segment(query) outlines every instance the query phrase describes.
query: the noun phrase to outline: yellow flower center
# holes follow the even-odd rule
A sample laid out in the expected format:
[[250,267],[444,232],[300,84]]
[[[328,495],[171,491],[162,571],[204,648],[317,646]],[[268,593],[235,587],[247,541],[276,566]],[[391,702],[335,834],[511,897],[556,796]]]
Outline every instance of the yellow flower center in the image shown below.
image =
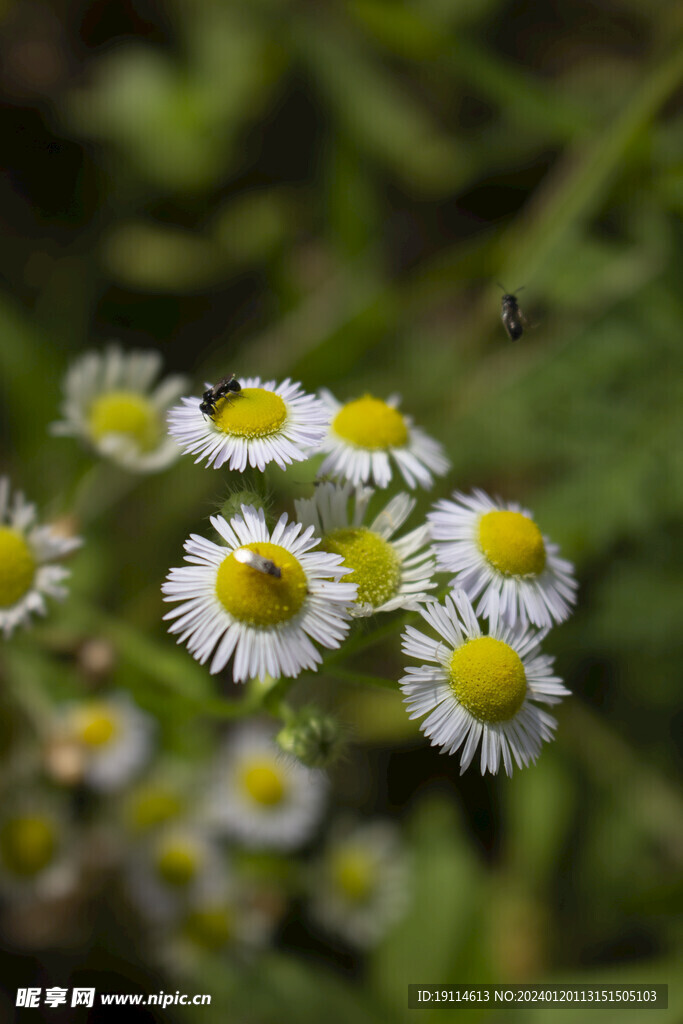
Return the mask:
[[233,618],[259,628],[272,627],[289,620],[299,612],[305,600],[308,588],[306,576],[298,560],[284,547],[267,542],[254,542],[244,546],[271,561],[280,569],[280,578],[270,575],[236,560],[233,554],[228,555],[219,566],[216,581],[216,594],[226,610]]
[[285,795],[285,782],[282,772],[270,761],[264,759],[260,760],[253,760],[244,765],[241,772],[241,784],[248,795],[256,803],[268,807],[273,807],[281,803]]
[[347,403],[337,414],[332,424],[334,433],[357,446],[369,449],[384,449],[404,446],[408,440],[408,431],[404,418],[399,411],[385,402],[368,394],[361,398]]
[[134,828],[141,830],[147,829],[163,823],[179,815],[183,809],[183,803],[178,794],[161,786],[149,785],[133,795],[130,801],[129,813],[131,822]]
[[168,843],[158,851],[155,863],[156,869],[162,880],[171,886],[181,888],[189,885],[196,876],[200,859],[198,852],[194,847],[187,843],[177,841]]
[[52,862],[57,844],[56,832],[53,824],[45,818],[29,815],[14,818],[5,822],[0,831],[0,854],[7,869],[16,875],[24,877],[35,876]]
[[492,637],[480,637],[468,641],[453,652],[450,662],[450,684],[460,704],[476,718],[484,723],[495,723],[511,720],[523,705],[527,687],[526,676],[523,664],[517,653],[507,644]]
[[90,407],[88,417],[90,434],[96,442],[111,434],[122,434],[135,441],[141,451],[148,451],[154,448],[158,442],[161,434],[161,427],[159,415],[153,404],[140,392],[121,390],[107,392],[95,398]]
[[347,581],[358,584],[357,603],[379,606],[396,594],[400,581],[400,560],[391,545],[377,534],[364,527],[346,527],[332,531],[326,535],[321,545],[322,550],[343,556],[344,564],[354,571],[343,578]]
[[95,702],[77,708],[74,713],[76,734],[81,742],[88,747],[97,748],[105,747],[118,737],[120,730],[120,724],[116,715],[110,707],[102,703]]
[[503,574],[514,576],[527,576],[538,575],[543,571],[546,561],[545,547],[542,535],[534,521],[521,513],[507,510],[486,512],[481,518],[479,524],[479,543],[482,551],[490,563]]
[[345,898],[354,903],[364,903],[370,898],[377,881],[377,869],[374,861],[365,850],[358,847],[347,846],[337,850],[332,854],[330,867],[332,882],[334,886]]
[[243,388],[238,394],[226,396],[217,403],[215,412],[212,418],[214,426],[223,433],[239,437],[252,438],[267,437],[277,433],[281,428],[287,417],[287,408],[282,398],[273,392],[260,388]]
[[30,547],[21,532],[7,527],[0,527],[0,608],[10,607],[26,594],[30,589],[33,583],[36,567],[36,560]]
[[188,938],[202,948],[209,950],[218,950],[224,947],[231,941],[234,931],[233,915],[227,907],[197,909],[189,913],[185,921],[184,931]]

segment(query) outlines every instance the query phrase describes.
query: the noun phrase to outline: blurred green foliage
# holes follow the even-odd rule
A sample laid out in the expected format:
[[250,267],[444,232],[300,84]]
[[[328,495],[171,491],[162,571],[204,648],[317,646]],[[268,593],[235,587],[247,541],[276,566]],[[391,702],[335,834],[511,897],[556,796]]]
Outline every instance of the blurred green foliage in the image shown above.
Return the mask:
[[[0,205],[8,225],[0,255],[5,285],[0,296],[0,385],[5,469],[50,515],[76,514],[88,541],[74,566],[73,597],[32,634],[4,646],[0,665],[9,700],[23,709],[78,691],[71,669],[49,655],[91,632],[114,642],[119,658],[115,679],[161,719],[165,746],[189,757],[236,705],[162,630],[159,585],[183,543],[229,495],[226,479],[184,460],[159,477],[133,479],[94,464],[70,442],[46,437],[57,412],[60,377],[75,354],[117,336],[129,346],[159,347],[171,369],[191,375],[194,389],[230,370],[328,385],[341,396],[401,391],[407,412],[447,446],[455,468],[438,493],[479,486],[526,505],[579,568],[579,611],[546,641],[575,696],[560,710],[558,739],[535,770],[484,783],[458,779],[455,768],[426,749],[392,687],[402,668],[396,627],[314,684],[350,721],[379,781],[369,799],[348,764],[337,771],[344,800],[404,817],[413,858],[414,900],[408,916],[354,974],[334,951],[283,944],[251,969],[206,961],[196,988],[214,994],[214,1008],[176,1019],[257,1022],[392,1021],[406,1018],[406,982],[584,981],[670,982],[670,1020],[682,1011],[673,984],[680,951],[682,820],[674,737],[679,728],[683,367],[681,286],[683,185],[683,17],[678,3],[512,4],[498,0],[366,0],[318,5],[291,1],[134,3],[69,10],[59,32],[44,9],[2,5],[6,143]],[[513,346],[498,323],[499,281],[514,290],[534,326]],[[17,59],[17,48],[40,27],[53,63]],[[267,474],[278,495],[297,494],[310,469]],[[497,1024],[541,1020],[542,1010],[491,1013]],[[419,1017],[444,1024],[456,1015],[442,1010]],[[622,1018],[604,1009],[601,1024]]]

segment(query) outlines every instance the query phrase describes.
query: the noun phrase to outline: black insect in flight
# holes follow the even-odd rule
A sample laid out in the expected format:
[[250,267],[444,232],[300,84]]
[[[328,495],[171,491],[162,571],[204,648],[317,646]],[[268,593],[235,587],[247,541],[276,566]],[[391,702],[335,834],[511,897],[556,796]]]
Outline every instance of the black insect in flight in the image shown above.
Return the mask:
[[207,390],[204,393],[199,407],[201,412],[206,416],[213,418],[216,411],[217,404],[220,400],[229,396],[233,396],[241,391],[241,386],[233,374],[221,379],[214,386],[207,386]]
[[[517,296],[506,292],[502,285],[499,284],[504,293],[501,300],[501,319],[510,340],[515,341],[522,337],[525,327],[528,323],[518,305]],[[520,287],[518,291],[524,290]]]

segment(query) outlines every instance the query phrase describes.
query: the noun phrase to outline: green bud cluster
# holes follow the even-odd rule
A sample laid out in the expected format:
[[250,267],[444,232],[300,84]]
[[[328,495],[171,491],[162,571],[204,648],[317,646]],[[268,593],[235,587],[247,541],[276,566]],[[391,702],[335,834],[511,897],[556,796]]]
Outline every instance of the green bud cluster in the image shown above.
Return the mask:
[[313,706],[308,706],[294,712],[275,739],[283,751],[294,756],[305,765],[315,768],[328,768],[341,756],[345,743],[344,731],[340,722],[333,716]]

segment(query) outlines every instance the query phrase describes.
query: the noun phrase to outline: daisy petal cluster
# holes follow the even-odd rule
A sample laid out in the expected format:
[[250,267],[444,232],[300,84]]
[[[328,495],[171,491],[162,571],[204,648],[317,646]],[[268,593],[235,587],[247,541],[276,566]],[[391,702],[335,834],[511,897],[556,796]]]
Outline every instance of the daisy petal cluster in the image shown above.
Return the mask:
[[540,653],[540,643],[544,635],[519,625],[511,626],[502,618],[496,595],[490,600],[488,628],[482,630],[466,592],[456,590],[441,604],[432,601],[421,610],[422,617],[437,635],[433,637],[409,625],[403,635],[403,653],[420,662],[419,667],[408,668],[400,683],[410,718],[424,718],[420,728],[446,754],[460,753],[461,774],[466,770],[480,749],[480,772],[497,774],[501,763],[509,776],[515,763],[520,768],[536,761],[543,742],[552,740],[556,720],[540,706],[557,704],[568,692],[552,670],[553,659]]
[[434,475],[443,475],[450,465],[441,445],[413,424],[412,419],[398,411],[399,399],[394,395],[385,401],[368,394],[342,405],[329,391],[323,389],[320,394],[331,422],[320,449],[327,454],[320,468],[321,475],[329,475],[357,486],[373,482],[379,488],[386,488],[392,479],[392,463],[396,466],[409,488],[431,488]]
[[[162,589],[167,601],[181,603],[164,617],[172,622],[170,631],[179,635],[178,642],[186,642],[191,653],[202,665],[211,658],[210,672],[220,672],[234,654],[233,677],[236,682],[256,677],[295,677],[304,669],[315,669],[322,659],[313,641],[327,648],[337,648],[348,632],[349,609],[357,594],[356,584],[340,581],[348,572],[339,556],[318,550],[319,539],[283,514],[271,534],[262,509],[242,505],[242,514],[228,521],[217,515],[210,522],[224,543],[220,544],[193,534],[185,544],[187,566],[172,569]],[[263,571],[263,564],[271,565],[272,571]]]
[[424,524],[399,538],[394,538],[414,509],[416,501],[406,494],[398,494],[366,525],[368,506],[375,492],[369,488],[353,489],[348,483],[342,486],[326,482],[318,486],[313,497],[294,501],[297,517],[304,525],[313,527],[322,538],[321,549],[339,554],[352,572],[349,578],[359,587],[352,614],[362,616],[404,608],[415,610],[436,585],[432,578],[435,567],[428,526]]
[[155,383],[163,366],[161,356],[155,351],[134,351],[127,353],[113,345],[103,353],[88,352],[75,362],[68,372],[64,384],[65,395],[61,410],[63,419],[52,426],[52,432],[57,435],[79,437],[100,455],[131,471],[152,472],[166,468],[180,455],[178,445],[166,433],[165,416],[171,404],[179,398],[186,385],[185,378],[180,376],[167,377]]
[[451,500],[440,500],[428,516],[434,540],[438,567],[457,574],[450,584],[464,590],[472,601],[478,601],[477,612],[488,617],[495,602],[502,616],[512,623],[519,622],[547,628],[568,618],[577,597],[572,564],[558,556],[558,547],[542,534],[529,512],[518,505],[493,499],[480,490],[475,490],[471,496],[455,491]]
[[299,384],[286,380],[279,385],[274,381],[263,382],[258,378],[239,379],[240,389],[236,395],[232,393],[219,400],[212,415],[207,416],[200,410],[201,399],[197,397],[182,397],[182,403],[170,410],[168,417],[169,431],[185,452],[196,456],[195,462],[206,461],[207,466],[218,469],[227,464],[230,469],[243,472],[247,465],[262,472],[268,463],[274,462],[282,469],[295,462],[304,461],[323,438],[329,418],[324,405],[316,398],[303,392]]
[[45,598],[63,599],[68,593],[62,582],[70,575],[67,569],[54,563],[79,547],[82,542],[80,538],[63,536],[52,526],[38,525],[35,505],[26,501],[21,493],[16,492],[12,498],[8,477],[0,477],[0,627],[5,637],[9,637],[17,627],[28,625],[33,614],[44,615],[47,609]]

